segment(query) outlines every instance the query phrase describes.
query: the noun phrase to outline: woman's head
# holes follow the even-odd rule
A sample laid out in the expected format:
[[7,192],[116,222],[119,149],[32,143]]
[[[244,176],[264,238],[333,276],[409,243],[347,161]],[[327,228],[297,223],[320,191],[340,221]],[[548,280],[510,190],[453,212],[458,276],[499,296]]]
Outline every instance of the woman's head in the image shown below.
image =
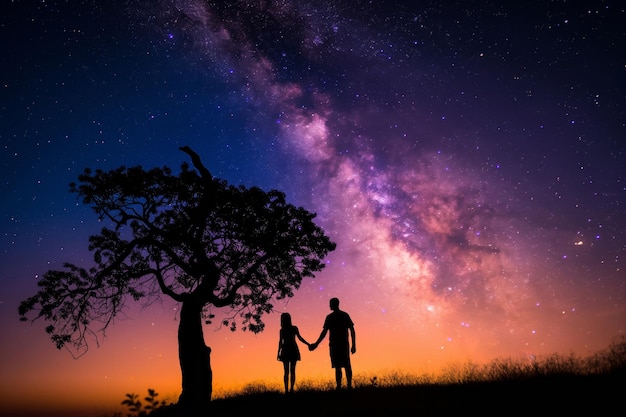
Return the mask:
[[285,327],[292,326],[292,322],[291,317],[289,313],[282,313],[281,316],[281,327]]

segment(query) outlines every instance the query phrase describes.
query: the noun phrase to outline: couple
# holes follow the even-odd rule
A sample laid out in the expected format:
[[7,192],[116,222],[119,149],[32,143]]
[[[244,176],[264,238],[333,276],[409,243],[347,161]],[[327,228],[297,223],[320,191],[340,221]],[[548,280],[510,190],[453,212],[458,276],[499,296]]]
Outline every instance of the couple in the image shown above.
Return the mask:
[[[297,361],[301,359],[300,353],[296,341],[296,337],[303,343],[307,345],[310,351],[314,350],[329,332],[329,346],[331,365],[335,369],[336,385],[337,390],[341,389],[342,368],[345,368],[348,389],[352,389],[352,372],[350,360],[350,351],[353,355],[356,351],[354,324],[347,313],[339,309],[339,299],[332,298],[329,304],[332,312],[326,317],[322,331],[317,341],[310,345],[300,334],[298,328],[292,324],[290,313],[282,313],[281,318],[281,326],[278,350],[278,360],[283,362],[284,370],[284,383],[285,393],[293,392],[296,376],[295,372]],[[348,333],[350,333],[352,347],[350,348]]]

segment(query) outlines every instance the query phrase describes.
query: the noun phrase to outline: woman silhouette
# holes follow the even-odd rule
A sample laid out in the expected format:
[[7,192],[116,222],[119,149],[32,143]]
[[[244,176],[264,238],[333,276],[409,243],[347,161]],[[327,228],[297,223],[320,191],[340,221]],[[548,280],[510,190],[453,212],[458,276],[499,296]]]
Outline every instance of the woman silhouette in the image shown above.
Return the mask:
[[284,372],[284,385],[285,393],[293,392],[296,378],[296,364],[301,358],[300,352],[296,341],[296,337],[303,343],[310,347],[310,344],[301,336],[297,327],[292,324],[290,313],[281,313],[281,327],[279,337],[277,360],[283,362]]

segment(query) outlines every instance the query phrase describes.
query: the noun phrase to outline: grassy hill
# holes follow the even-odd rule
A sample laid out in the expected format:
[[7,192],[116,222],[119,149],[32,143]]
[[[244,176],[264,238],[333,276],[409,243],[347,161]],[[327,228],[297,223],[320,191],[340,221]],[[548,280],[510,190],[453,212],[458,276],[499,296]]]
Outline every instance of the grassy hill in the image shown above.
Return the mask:
[[433,384],[391,387],[358,387],[350,391],[300,391],[289,395],[273,392],[249,394],[213,401],[209,414],[236,416],[263,414],[318,416],[330,417],[339,416],[424,416],[503,415],[568,415],[612,415],[618,410],[624,411],[625,402],[623,395],[626,379],[604,375],[600,376],[541,377],[515,381]]
[[[251,384],[240,392],[210,401],[210,409],[196,414],[204,416],[282,415],[331,417],[338,416],[460,416],[474,413],[485,416],[518,415],[622,415],[626,410],[626,401],[623,396],[626,385],[626,338],[622,338],[607,349],[587,358],[553,355],[540,359],[520,361],[508,359],[499,359],[485,365],[468,364],[453,366],[439,376],[417,376],[396,374],[379,376],[355,376],[354,389],[335,391],[332,383],[314,384],[309,381],[298,382],[296,392],[287,394],[275,387],[268,387],[261,384]],[[177,409],[176,404],[162,405],[148,410],[136,410],[126,416],[175,417],[194,417]]]

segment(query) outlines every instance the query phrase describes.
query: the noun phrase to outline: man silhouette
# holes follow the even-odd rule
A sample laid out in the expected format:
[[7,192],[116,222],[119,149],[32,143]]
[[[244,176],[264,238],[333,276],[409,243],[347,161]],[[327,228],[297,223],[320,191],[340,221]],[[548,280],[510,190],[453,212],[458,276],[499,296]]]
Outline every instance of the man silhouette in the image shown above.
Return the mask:
[[[353,323],[349,315],[345,312],[339,309],[339,298],[332,298],[329,303],[330,309],[333,311],[326,317],[322,331],[317,341],[309,346],[310,351],[315,349],[329,332],[329,350],[331,362],[331,366],[335,369],[336,385],[337,390],[341,389],[342,375],[342,368],[345,369],[348,390],[352,388],[352,371],[350,357],[350,351],[353,355],[356,351],[356,337]],[[349,332],[352,346],[350,349],[349,337],[348,337]]]

